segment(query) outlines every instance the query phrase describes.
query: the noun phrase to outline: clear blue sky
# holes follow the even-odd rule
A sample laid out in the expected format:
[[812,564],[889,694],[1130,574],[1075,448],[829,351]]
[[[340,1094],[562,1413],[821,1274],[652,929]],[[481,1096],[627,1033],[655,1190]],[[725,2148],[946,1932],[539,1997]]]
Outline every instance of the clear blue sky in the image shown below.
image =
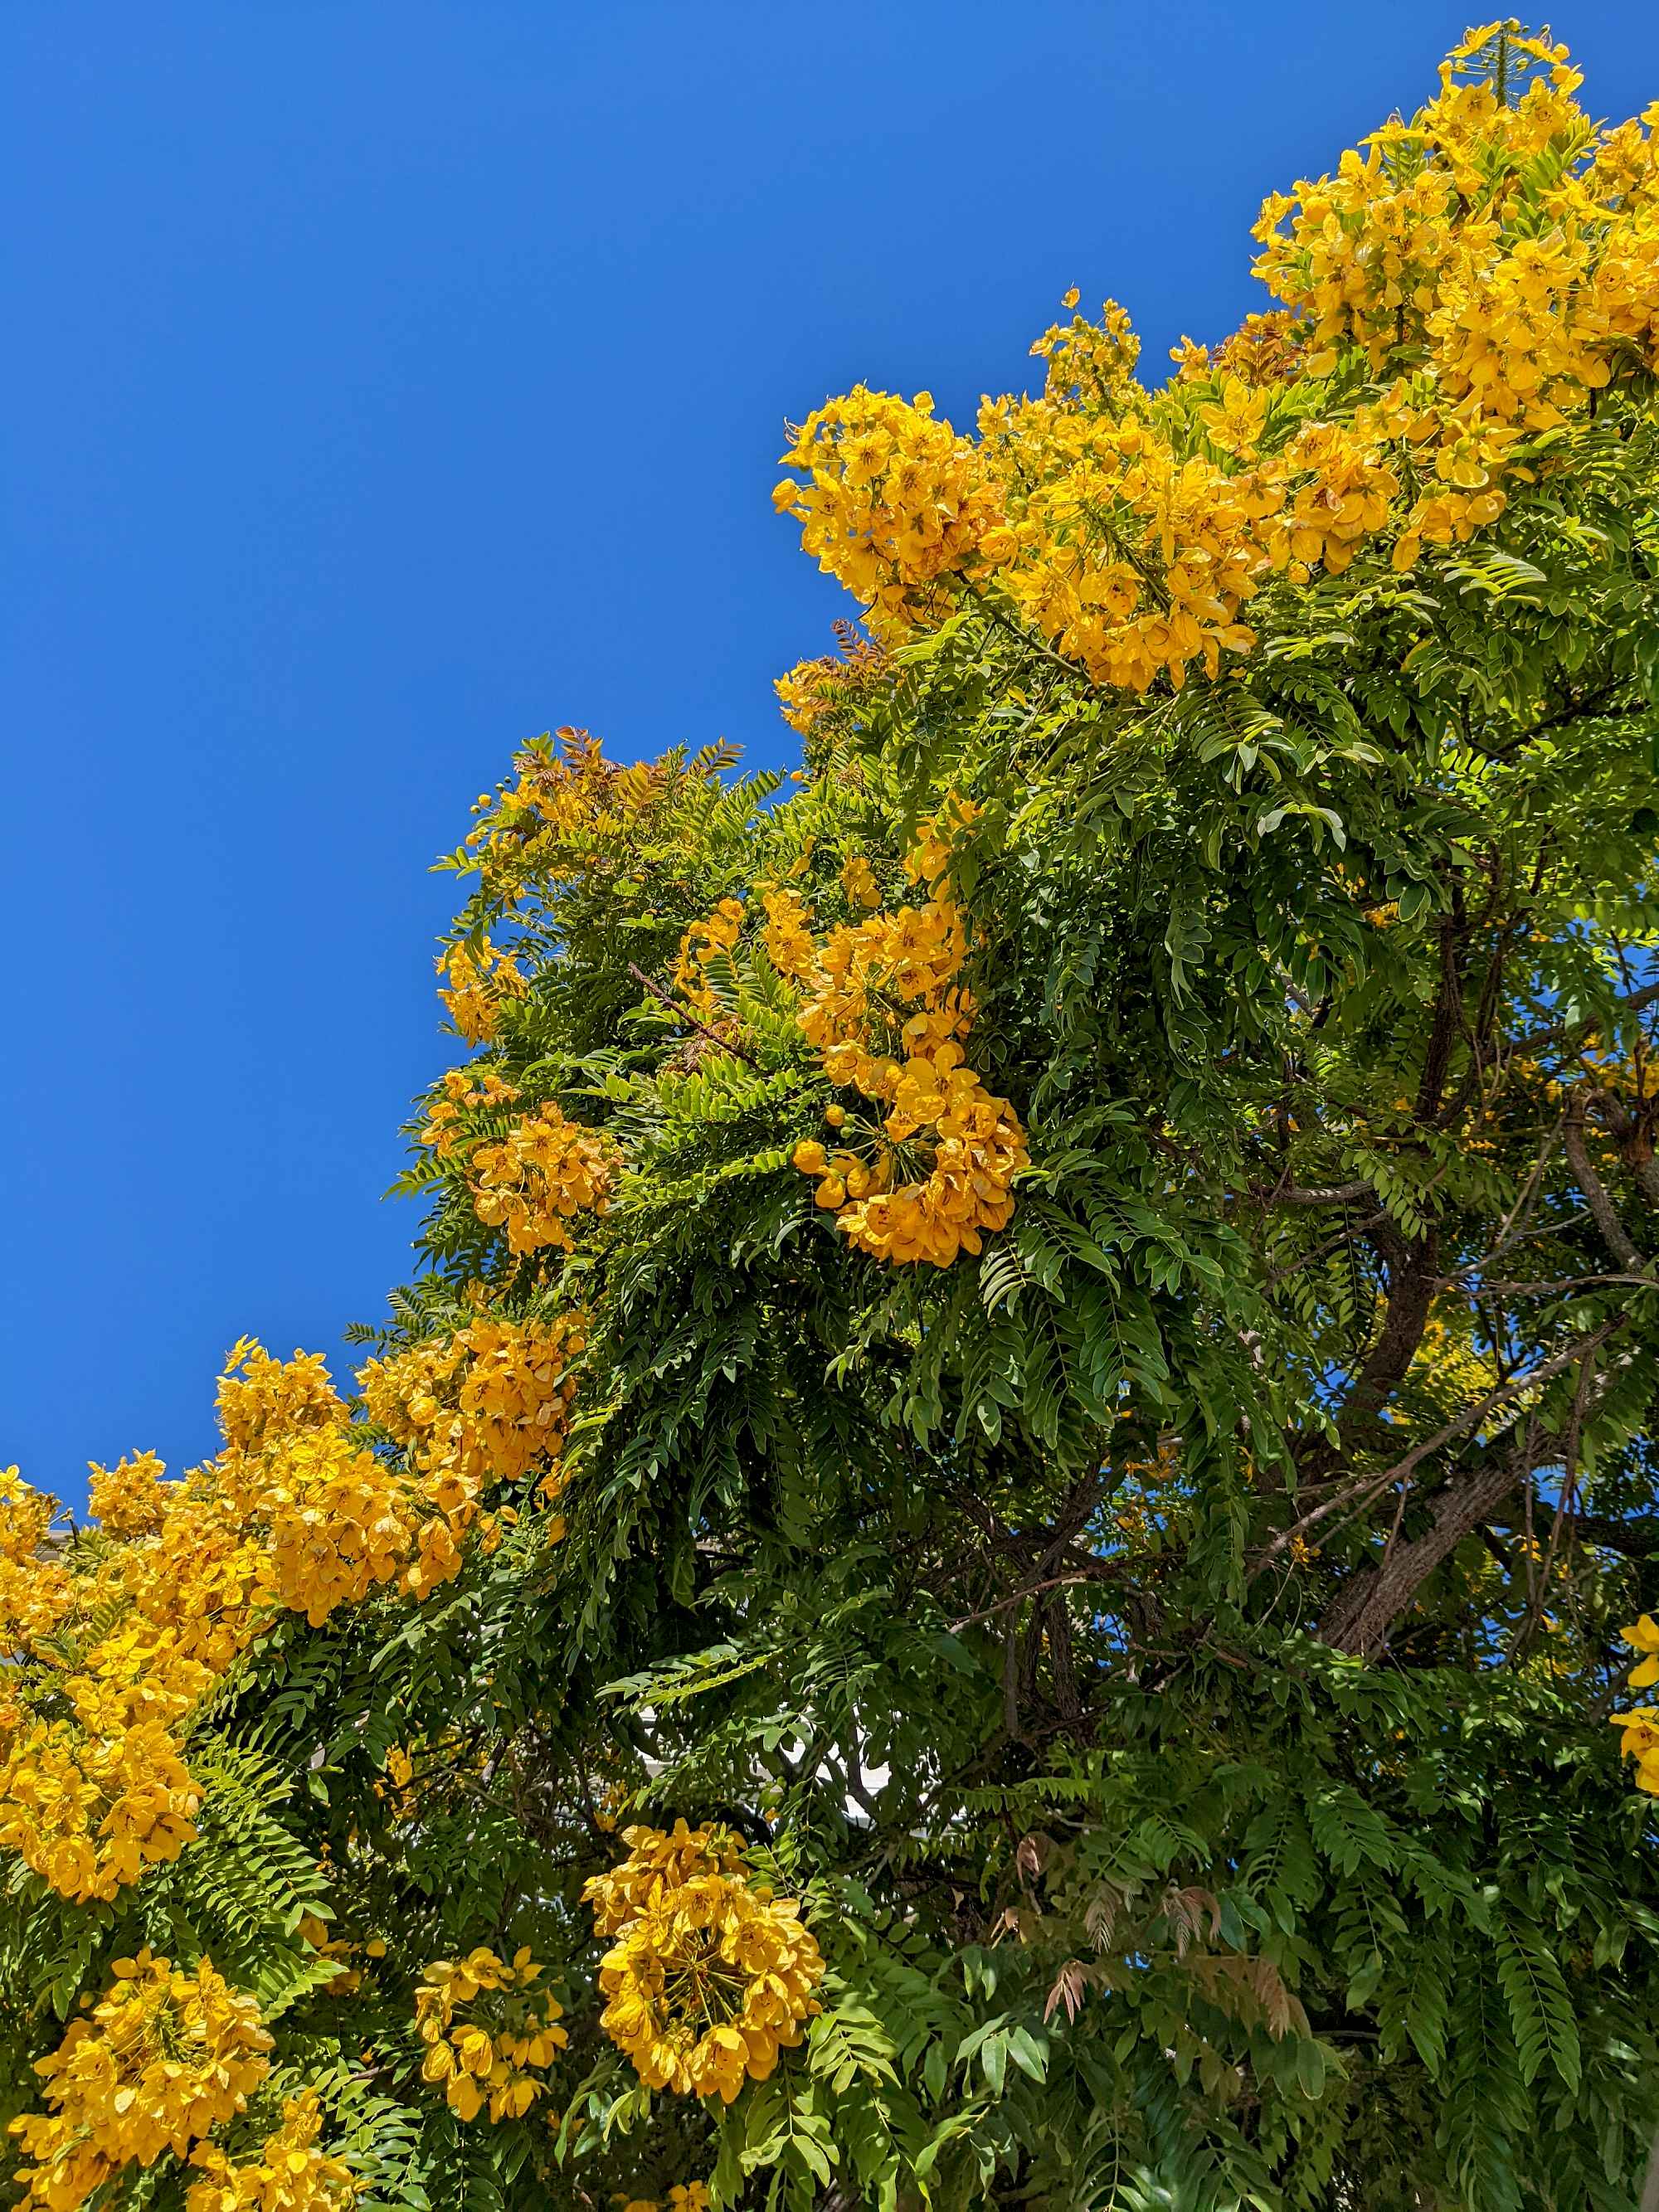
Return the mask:
[[[769,509],[782,423],[856,379],[933,392],[954,416],[1030,375],[1025,350],[1068,283],[1125,301],[1155,355],[1182,332],[1218,337],[1252,304],[1247,229],[1263,191],[1321,167],[1392,106],[1413,106],[1467,19],[1467,1],[902,0],[860,6],[526,0],[7,1],[0,25],[0,137],[7,161],[4,574],[0,579],[0,783],[10,996],[0,1115],[5,1257],[0,1316],[0,1460],[75,1498],[88,1460],[153,1447],[177,1468],[212,1448],[212,1378],[236,1334],[329,1351],[407,1270],[411,1209],[379,1195],[403,1163],[397,1130],[410,1097],[454,1056],[437,1031],[430,957],[451,886],[426,871],[522,738],[566,720],[591,725],[624,757],[726,734],[763,763],[786,756],[769,679],[823,642],[839,600]],[[1555,20],[1589,70],[1591,105],[1622,116],[1659,94],[1659,12],[1646,0],[1585,0]]]

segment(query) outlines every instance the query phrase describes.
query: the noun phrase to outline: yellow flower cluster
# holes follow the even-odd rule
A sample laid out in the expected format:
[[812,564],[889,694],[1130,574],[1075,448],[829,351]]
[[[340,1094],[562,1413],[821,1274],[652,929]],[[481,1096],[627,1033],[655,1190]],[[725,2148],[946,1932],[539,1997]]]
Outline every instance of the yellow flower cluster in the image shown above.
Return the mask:
[[779,974],[791,982],[805,981],[817,964],[817,946],[811,933],[812,911],[800,895],[785,886],[766,888],[760,896],[765,921],[761,938],[769,961]]
[[161,1723],[146,1720],[127,1726],[119,1712],[109,1712],[87,1727],[60,1719],[37,1723],[17,1734],[0,1764],[0,1844],[14,1850],[60,1894],[76,1902],[113,1899],[120,1887],[136,1881],[147,1864],[171,1862],[197,1833],[194,1819],[201,1801],[170,1734]]
[[[314,1602],[315,1590],[283,1584],[283,1510],[290,1521],[312,1502],[283,1487],[284,1470],[324,1451],[342,1455],[343,1410],[318,1358],[277,1363],[246,1340],[234,1348],[218,1394],[226,1455],[182,1484],[163,1484],[161,1464],[149,1454],[94,1474],[94,1494],[122,1549],[76,1577],[50,1557],[29,1563],[70,1634],[75,1621],[114,1620],[95,1637],[83,1629],[81,1662],[67,1674],[49,1672],[43,1687],[68,1696],[70,1714],[20,1720],[0,1756],[0,1840],[66,1898],[109,1901],[153,1863],[170,1862],[193,1837],[199,1798],[178,1747],[177,1724],[256,1634],[262,1610],[287,1598]],[[50,1521],[50,1502],[7,1516],[23,1536]]]
[[966,939],[958,915],[949,897],[936,897],[920,907],[905,906],[832,931],[820,946],[800,1015],[800,1025],[834,1083],[854,1085],[871,1097],[890,1097],[902,1071],[893,1052],[926,1050],[968,1034],[972,1025],[973,998],[956,982],[966,957]]
[[16,1563],[32,1559],[47,1538],[56,1516],[55,1501],[47,1494],[35,1490],[23,1480],[15,1464],[0,1471],[0,1555]]
[[15,1658],[31,1651],[40,1640],[52,1637],[73,1609],[76,1592],[70,1577],[60,1564],[46,1557],[16,1561],[0,1551],[0,1657]]
[[[1430,481],[1406,519],[1395,561],[1409,567],[1424,541],[1449,543],[1495,520],[1505,503],[1500,477],[1528,477],[1506,458],[1522,434],[1551,429],[1579,410],[1622,368],[1656,365],[1655,271],[1659,271],[1659,183],[1650,135],[1656,114],[1599,135],[1572,97],[1581,80],[1565,48],[1493,23],[1472,31],[1442,67],[1439,94],[1409,123],[1391,122],[1343,157],[1336,174],[1270,198],[1262,210],[1257,272],[1307,326],[1310,373],[1335,368],[1343,347],[1358,347],[1376,374],[1403,367],[1416,394],[1415,458]],[[1531,76],[1518,100],[1500,95],[1489,65],[1501,40],[1510,85]]]
[[[961,1251],[980,1252],[983,1232],[1004,1227],[1012,1213],[1012,1181],[1028,1163],[1024,1133],[1009,1102],[992,1096],[965,1062],[961,1043],[973,1027],[974,1000],[958,979],[969,949],[962,922],[945,886],[954,843],[977,810],[952,793],[936,817],[922,825],[905,870],[930,893],[923,904],[874,913],[815,938],[811,908],[789,884],[760,886],[761,941],[772,968],[800,993],[798,1024],[834,1084],[855,1089],[884,1110],[878,1119],[849,1122],[846,1109],[833,1104],[826,1118],[842,1135],[834,1153],[815,1140],[802,1141],[793,1154],[796,1168],[817,1178],[817,1202],[838,1214],[840,1228],[858,1249],[893,1262],[949,1265]],[[685,996],[697,999],[697,975],[716,954],[736,955],[747,912],[734,897],[686,935],[676,980]],[[868,855],[853,853],[841,868],[841,888],[853,908],[879,908],[883,893]]]
[[823,1972],[817,1942],[799,1923],[799,1905],[744,1879],[740,1846],[715,1830],[687,1830],[682,1820],[671,1837],[645,1826],[624,1831],[631,1863],[586,1885],[599,1931],[617,1936],[599,1969],[599,1987],[606,2000],[600,2023],[650,2087],[733,2101],[746,2079],[766,2080],[776,2068],[780,2051],[799,2044],[803,2021],[822,2008],[812,1993]]
[[323,2126],[322,2102],[314,2090],[284,2101],[281,2126],[265,2138],[258,2160],[233,2162],[213,2145],[200,2143],[191,2154],[191,2163],[204,2169],[207,2178],[192,2184],[186,2195],[186,2212],[346,2212],[363,2187],[343,2160],[325,2153],[317,2144]]
[[601,1133],[567,1120],[556,1104],[550,1103],[519,1120],[499,1142],[477,1145],[471,1158],[471,1176],[475,1212],[486,1226],[505,1227],[509,1249],[525,1255],[550,1247],[571,1249],[570,1218],[581,1211],[603,1213],[608,1206],[619,1157],[614,1142]]
[[708,971],[717,959],[728,959],[736,945],[743,927],[744,909],[742,902],[733,896],[722,899],[710,915],[691,924],[682,937],[673,977],[674,987],[703,1022],[714,1024],[720,1012]]
[[[708,2212],[710,2200],[707,2186],[699,2181],[687,2185],[673,2184],[668,2192],[667,2212]],[[659,2200],[635,2198],[624,2201],[618,2197],[623,2212],[664,2212]]]
[[52,2113],[22,2116],[9,2124],[29,2162],[19,2171],[26,2203],[49,2212],[73,2212],[126,2165],[152,2166],[166,2152],[184,2159],[218,2124],[241,2111],[268,2071],[272,2039],[262,2026],[255,2000],[234,1991],[205,1958],[190,1972],[144,1949],[135,1958],[115,1961],[113,1984],[88,2016],[72,2021],[57,2052],[35,2063]]
[[[563,2008],[550,1998],[534,2005],[524,1995],[543,1972],[527,1948],[520,1948],[509,1965],[486,1947],[479,1947],[460,1960],[435,1961],[426,1969],[415,2003],[419,2035],[426,2046],[422,2078],[443,2086],[447,2103],[464,2122],[487,2110],[492,2123],[522,2117],[547,2087],[543,2076],[569,2039],[558,2024]],[[458,2019],[459,2014],[483,2010],[483,2018]]]
[[785,478],[773,491],[775,507],[802,522],[803,545],[872,609],[901,626],[927,613],[934,600],[929,587],[973,559],[981,538],[1000,516],[1000,493],[983,475],[972,444],[933,416],[932,395],[919,392],[911,402],[861,386],[812,414],[781,459],[784,465],[809,471],[806,485]]
[[337,1425],[346,1419],[344,1406],[333,1389],[323,1355],[297,1353],[286,1363],[272,1358],[252,1339],[242,1338],[231,1348],[218,1386],[215,1405],[226,1446],[234,1453],[252,1454],[301,1432]]
[[586,1319],[574,1313],[549,1321],[514,1322],[503,1316],[483,1315],[447,1339],[420,1343],[385,1360],[370,1361],[358,1376],[369,1418],[409,1450],[414,1466],[428,1479],[429,1493],[443,1510],[459,1510],[487,1483],[520,1484],[535,1472],[550,1470],[562,1448],[577,1385],[570,1369],[585,1346]]
[[691,1881],[712,1875],[731,1876],[738,1872],[743,1863],[742,1844],[731,1831],[711,1825],[691,1829],[682,1816],[669,1832],[640,1825],[623,1832],[629,1856],[606,1874],[590,1878],[582,1894],[592,1912],[596,1934],[606,1937],[618,1933],[647,1910],[655,1909]]
[[[1099,684],[1139,693],[1254,649],[1247,607],[1274,574],[1340,574],[1370,544],[1408,570],[1427,545],[1461,543],[1499,518],[1515,486],[1549,466],[1518,449],[1583,411],[1609,383],[1659,369],[1659,112],[1599,132],[1571,97],[1579,82],[1564,48],[1492,24],[1470,34],[1443,69],[1439,94],[1409,123],[1392,122],[1343,157],[1336,173],[1267,200],[1255,270],[1283,308],[1249,320],[1215,355],[1183,341],[1174,380],[1157,393],[1135,381],[1136,342],[1120,307],[1050,328],[1032,349],[1048,366],[1041,398],[986,400],[974,441],[957,436],[924,406],[860,387],[811,416],[785,459],[811,479],[778,486],[775,503],[802,522],[805,546],[872,610],[884,638],[942,616],[963,595],[997,599]],[[830,677],[808,666],[780,687],[787,714],[810,730]],[[1510,89],[1507,98],[1492,82],[1500,41]]]
[[[1642,1705],[1626,1713],[1613,1716],[1613,1724],[1622,1729],[1620,1754],[1636,1759],[1636,1786],[1647,1794],[1659,1796],[1659,1709]],[[1640,1691],[1659,1681],[1659,1625],[1650,1613],[1643,1613],[1634,1626],[1621,1632],[1624,1641],[1642,1656],[1629,1677],[1629,1686]]]
[[[1109,404],[1124,392],[1133,378],[1141,349],[1127,313],[1116,301],[1105,301],[1098,325],[1076,312],[1068,324],[1051,325],[1030,347],[1031,356],[1046,361],[1048,398],[1066,404]],[[1076,311],[1080,293],[1073,286],[1061,303]]]
[[452,1155],[465,1137],[467,1109],[495,1108],[515,1103],[521,1093],[491,1069],[461,1068],[447,1071],[441,1081],[441,1095],[427,1107],[427,1121],[420,1131],[420,1140],[443,1158]]
[[883,902],[883,896],[867,855],[855,854],[848,858],[841,870],[840,878],[842,890],[853,905],[868,909],[878,908]]
[[[465,843],[490,890],[509,898],[527,875],[565,879],[626,866],[631,842],[658,803],[671,794],[689,772],[674,759],[619,766],[605,760],[599,742],[586,731],[567,726],[524,749],[519,758],[517,783],[480,796],[474,810],[482,817]],[[721,749],[704,757],[710,768],[729,765],[733,756]]]
[[20,1656],[57,1630],[74,1604],[74,1592],[70,1576],[58,1562],[43,1554],[56,1514],[56,1501],[24,1482],[17,1466],[0,1469],[0,1656]]
[[128,1539],[153,1534],[162,1524],[167,1499],[163,1487],[164,1465],[155,1454],[147,1452],[124,1458],[112,1469],[93,1463],[89,1468],[88,1512],[111,1534]]
[[261,1583],[284,1607],[304,1613],[313,1626],[322,1626],[333,1611],[398,1578],[410,1550],[411,1522],[418,1517],[419,1504],[406,1477],[369,1450],[355,1446],[349,1431],[337,1429],[295,1436],[271,1465],[267,1478],[245,1504],[268,1528],[266,1558],[261,1562]]
[[502,1006],[507,1000],[524,997],[526,985],[512,954],[493,946],[486,937],[475,950],[462,942],[447,946],[436,960],[437,971],[447,982],[439,994],[459,1035],[470,1043],[489,1042],[497,1035]]
[[221,1417],[228,1447],[218,1467],[219,1483],[234,1512],[238,1549],[252,1551],[252,1601],[247,1632],[273,1604],[304,1613],[313,1626],[322,1626],[335,1609],[404,1576],[406,1586],[425,1595],[406,1564],[429,1516],[442,1520],[445,1509],[407,1474],[362,1445],[318,1356],[276,1363],[256,1346],[239,1345],[220,1391]]
[[52,1504],[9,1472],[0,1477],[0,1609],[17,1657],[48,1632],[60,1638],[37,1675],[21,1669],[0,1725],[0,1841],[66,1899],[110,1901],[149,1865],[170,1861],[193,1838],[200,1798],[181,1755],[178,1732],[191,1710],[283,1609],[303,1613],[314,1626],[381,1585],[421,1598],[460,1568],[468,1533],[493,1534],[480,1509],[486,1487],[535,1475],[552,1486],[575,1385],[567,1369],[583,1342],[580,1320],[518,1323],[483,1316],[453,1336],[369,1364],[362,1376],[370,1414],[406,1451],[403,1466],[366,1447],[317,1356],[278,1362],[247,1340],[234,1346],[217,1394],[225,1448],[219,1458],[174,1484],[149,1454],[94,1475],[115,1547],[84,1553],[52,1542]]
[[[1008,1102],[991,1095],[964,1060],[961,1042],[973,1026],[973,998],[957,981],[968,951],[960,918],[947,895],[937,889],[921,907],[903,907],[830,932],[806,977],[799,1024],[834,1083],[853,1087],[887,1110],[878,1122],[860,1123],[850,1137],[844,1109],[830,1109],[841,1141],[833,1153],[817,1140],[803,1140],[793,1155],[797,1169],[817,1177],[817,1202],[837,1213],[840,1228],[857,1248],[890,1262],[949,1265],[961,1251],[980,1252],[982,1232],[1005,1227],[1012,1212],[1012,1182],[1029,1161],[1024,1130]],[[907,866],[914,879],[939,883],[949,866],[950,833],[938,823],[927,825]],[[972,812],[957,801],[954,819],[960,828]]]
[[1214,676],[1224,652],[1247,653],[1254,641],[1239,612],[1272,564],[1256,530],[1282,503],[1285,490],[1200,453],[1182,453],[1179,441],[1132,409],[1102,416],[1039,403],[988,402],[981,415],[988,460],[1023,487],[1010,501],[1008,523],[987,540],[981,553],[1019,616],[1099,684],[1143,692],[1161,675],[1178,688],[1196,660]]

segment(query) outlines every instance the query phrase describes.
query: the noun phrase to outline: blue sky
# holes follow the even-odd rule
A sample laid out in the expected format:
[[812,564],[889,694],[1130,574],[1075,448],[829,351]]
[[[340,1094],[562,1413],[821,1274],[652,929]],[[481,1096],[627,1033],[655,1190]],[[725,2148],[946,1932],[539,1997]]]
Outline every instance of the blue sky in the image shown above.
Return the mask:
[[[1253,304],[1247,231],[1263,191],[1325,167],[1358,131],[1425,95],[1466,3],[911,0],[860,7],[559,0],[8,0],[0,25],[0,130],[10,171],[2,427],[8,490],[0,557],[0,793],[11,1000],[0,1109],[6,1259],[0,1301],[0,1459],[73,1499],[88,1460],[153,1447],[178,1468],[212,1449],[212,1378],[237,1334],[329,1352],[408,1269],[412,1210],[379,1195],[399,1169],[405,1103],[456,1052],[439,1034],[430,958],[451,886],[427,871],[522,738],[567,720],[593,726],[623,757],[728,735],[762,763],[789,756],[769,680],[824,640],[840,602],[769,508],[783,422],[856,380],[933,392],[955,417],[1030,375],[1025,351],[1068,284],[1124,301],[1155,357],[1182,333],[1218,337]],[[1622,115],[1659,94],[1659,10],[1592,0],[1559,15],[1597,112]]]

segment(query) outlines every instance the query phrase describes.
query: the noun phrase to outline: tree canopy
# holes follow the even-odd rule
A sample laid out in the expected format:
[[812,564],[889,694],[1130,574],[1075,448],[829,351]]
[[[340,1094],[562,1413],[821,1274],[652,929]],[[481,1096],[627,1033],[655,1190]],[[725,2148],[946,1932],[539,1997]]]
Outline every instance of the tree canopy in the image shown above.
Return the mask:
[[576,729],[526,745],[449,860],[465,900],[439,966],[459,1060],[410,1126],[422,1261],[349,1378],[240,1342],[218,1386],[223,1449],[174,1481],[149,1453],[95,1472],[84,1524],[12,1474],[1,1480],[0,2094],[29,2206],[469,2212],[538,2207],[1059,2207],[1082,2212],[1631,2212],[1659,2106],[1659,1717],[1654,1352],[1659,1343],[1659,119],[1595,125],[1565,49],[1508,24],[1470,33],[1427,105],[1263,207],[1255,267],[1274,305],[1149,383],[1119,306],[1048,330],[1040,393],[987,399],[971,434],[912,399],[859,386],[793,428],[775,502],[858,605],[835,650],[779,682],[802,767],[754,775],[720,746],[620,766]]

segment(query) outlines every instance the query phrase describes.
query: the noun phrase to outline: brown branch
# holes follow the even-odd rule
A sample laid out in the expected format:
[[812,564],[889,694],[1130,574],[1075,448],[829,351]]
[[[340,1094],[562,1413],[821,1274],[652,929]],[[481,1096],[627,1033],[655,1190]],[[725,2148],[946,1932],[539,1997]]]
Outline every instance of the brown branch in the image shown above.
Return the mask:
[[1377,1413],[1409,1366],[1421,1340],[1439,1280],[1439,1237],[1432,1226],[1413,1244],[1400,1247],[1389,1269],[1388,1301],[1382,1329],[1337,1415],[1339,1429],[1346,1435]]
[[1618,1145],[1622,1161],[1631,1169],[1648,1200],[1659,1206],[1659,1160],[1655,1158],[1652,1122],[1659,1101],[1645,1097],[1639,1101],[1641,1110],[1633,1115],[1614,1093],[1598,1090],[1589,1102]]
[[1568,1160],[1601,1236],[1623,1269],[1644,1272],[1647,1263],[1624,1227],[1608,1194],[1588,1155],[1583,1139],[1584,1101],[1576,1094],[1571,1102],[1563,1126],[1563,1140]]
[[1440,982],[1415,1105],[1415,1117],[1421,1124],[1434,1121],[1439,1111],[1453,1049],[1460,1030],[1468,1026],[1462,1003],[1462,978],[1458,959],[1462,900],[1454,883],[1454,911],[1443,918],[1439,931],[1441,961]]
[[1652,1287],[1655,1278],[1648,1273],[1613,1273],[1565,1277],[1548,1279],[1482,1281],[1477,1291],[1469,1280],[1472,1269],[1463,1276],[1442,1278],[1441,1288],[1462,1290],[1473,1296],[1501,1296],[1507,1297],[1556,1295],[1570,1290],[1591,1290],[1622,1286]]
[[[1368,1658],[1382,1650],[1394,1620],[1408,1607],[1425,1582],[1463,1539],[1492,1515],[1499,1502],[1522,1480],[1530,1486],[1533,1470],[1558,1449],[1558,1438],[1540,1438],[1534,1417],[1520,1451],[1450,1482],[1434,1500],[1430,1526],[1424,1534],[1371,1569],[1362,1570],[1340,1593],[1320,1626],[1320,1634],[1335,1647]],[[1589,1364],[1593,1352],[1626,1322],[1621,1314],[1565,1353],[1501,1387],[1499,1391],[1535,1388],[1577,1360]],[[1588,1386],[1582,1375],[1576,1400],[1571,1449],[1576,1457],[1577,1425]],[[1530,1513],[1524,1515],[1530,1537]]]
[[1349,1504],[1358,1510],[1414,1472],[1415,1468],[1446,1443],[1479,1425],[1488,1413],[1547,1382],[1600,1346],[1626,1324],[1629,1316],[1620,1313],[1540,1365],[1503,1382],[1390,1467],[1374,1475],[1362,1475],[1342,1486],[1334,1494],[1274,1537],[1247,1570],[1252,1578],[1291,1546],[1294,1539]]
[[[1504,1048],[1510,1056],[1533,1053],[1555,1042],[1577,1042],[1601,1029],[1604,1017],[1594,1013],[1571,1023],[1557,1024],[1532,1032],[1509,1042]],[[1644,987],[1613,1002],[1614,1012],[1634,1013],[1659,1000],[1659,982]]]
[[763,1073],[763,1063],[746,1049],[723,1036],[689,1012],[674,997],[631,961],[628,964],[629,972],[645,989],[685,1023],[725,1052]]
[[1302,1187],[1288,1182],[1270,1188],[1252,1187],[1248,1196],[1264,1207],[1278,1204],[1303,1206],[1318,1206],[1350,1204],[1372,1195],[1370,1183],[1363,1179],[1344,1184],[1327,1187]]
[[951,1623],[949,1633],[958,1634],[967,1628],[993,1618],[1029,1600],[1071,1585],[1111,1578],[1115,1571],[1109,1564],[1103,1561],[1091,1567],[1044,1580],[1021,1589],[990,1606]]
[[1320,1626],[1319,1633],[1328,1644],[1357,1656],[1372,1657],[1382,1649],[1395,1618],[1406,1608],[1425,1581],[1521,1478],[1523,1453],[1481,1470],[1447,1486],[1434,1501],[1430,1527],[1422,1537],[1402,1546],[1375,1568],[1361,1571],[1344,1589]]
[[[1322,1437],[1305,1439],[1297,1449],[1303,1474],[1318,1474],[1338,1452],[1352,1449],[1354,1434],[1372,1420],[1404,1376],[1419,1346],[1438,1285],[1440,1243],[1438,1229],[1432,1224],[1408,1243],[1389,1225],[1380,1224],[1374,1240],[1388,1267],[1388,1295],[1382,1325],[1336,1414],[1338,1443]],[[1454,885],[1454,910],[1440,925],[1440,981],[1414,1108],[1419,1123],[1431,1124],[1439,1111],[1455,1043],[1467,1021],[1462,1005],[1462,978],[1458,959],[1461,931],[1467,927],[1461,896]]]
[[[1564,1540],[1592,1548],[1613,1551],[1632,1559],[1644,1559],[1659,1553],[1659,1519],[1623,1521],[1613,1516],[1581,1514],[1576,1511],[1568,1514],[1564,1528]],[[1520,1517],[1519,1511],[1495,1509],[1490,1517],[1500,1526],[1513,1528]]]

